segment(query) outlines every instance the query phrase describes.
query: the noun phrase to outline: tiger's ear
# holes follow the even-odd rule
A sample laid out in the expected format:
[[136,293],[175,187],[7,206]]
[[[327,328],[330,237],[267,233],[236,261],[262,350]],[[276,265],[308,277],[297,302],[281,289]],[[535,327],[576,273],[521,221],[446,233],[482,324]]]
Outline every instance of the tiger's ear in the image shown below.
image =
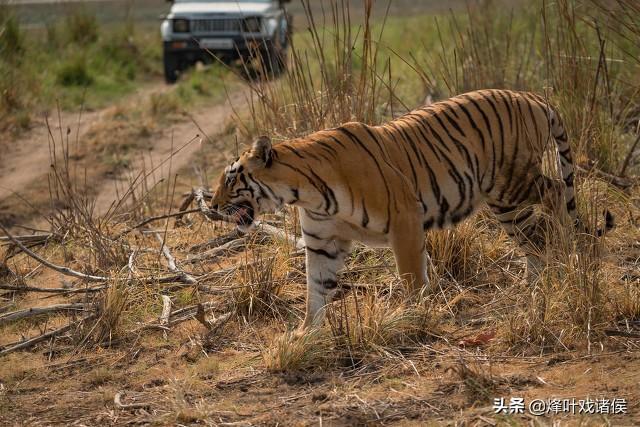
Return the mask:
[[253,143],[250,154],[250,159],[255,167],[270,167],[272,163],[272,144],[270,138],[266,136],[261,136]]

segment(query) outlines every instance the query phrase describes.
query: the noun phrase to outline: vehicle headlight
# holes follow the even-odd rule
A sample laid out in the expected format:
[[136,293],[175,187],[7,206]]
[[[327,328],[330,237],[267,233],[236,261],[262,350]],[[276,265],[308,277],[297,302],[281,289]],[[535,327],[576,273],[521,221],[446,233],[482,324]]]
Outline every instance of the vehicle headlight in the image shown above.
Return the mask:
[[259,17],[248,17],[250,18],[245,18],[243,21],[243,30],[244,32],[253,33],[259,33],[261,30],[261,21]]
[[276,18],[269,18],[265,21],[265,25],[266,33],[269,35],[273,36],[276,29],[278,25],[278,19]]
[[189,21],[186,19],[174,19],[173,22],[173,32],[177,33],[181,33],[188,32],[189,30]]

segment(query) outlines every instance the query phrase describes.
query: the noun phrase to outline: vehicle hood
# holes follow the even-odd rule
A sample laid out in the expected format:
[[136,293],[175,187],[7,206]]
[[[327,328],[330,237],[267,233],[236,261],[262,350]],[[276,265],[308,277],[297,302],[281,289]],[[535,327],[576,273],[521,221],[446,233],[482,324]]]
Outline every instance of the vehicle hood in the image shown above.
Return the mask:
[[195,14],[227,14],[242,15],[259,14],[264,13],[273,8],[273,3],[247,2],[236,2],[232,1],[226,2],[216,2],[194,1],[192,2],[177,2],[172,5],[171,10],[171,15],[176,16],[181,16]]

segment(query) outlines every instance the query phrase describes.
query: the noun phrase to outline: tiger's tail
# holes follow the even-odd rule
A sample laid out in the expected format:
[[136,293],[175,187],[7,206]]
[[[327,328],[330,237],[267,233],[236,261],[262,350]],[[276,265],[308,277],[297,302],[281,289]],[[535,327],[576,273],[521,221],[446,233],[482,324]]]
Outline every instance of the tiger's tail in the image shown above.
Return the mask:
[[[583,232],[587,230],[583,222],[578,218],[575,198],[574,179],[575,165],[573,159],[571,146],[570,146],[565,128],[557,112],[551,109],[550,119],[551,129],[551,133],[556,143],[560,161],[562,177],[565,185],[565,198],[567,211],[578,229]],[[604,214],[604,227],[596,229],[595,235],[599,237],[615,227],[615,221],[614,217],[609,211],[605,209]]]

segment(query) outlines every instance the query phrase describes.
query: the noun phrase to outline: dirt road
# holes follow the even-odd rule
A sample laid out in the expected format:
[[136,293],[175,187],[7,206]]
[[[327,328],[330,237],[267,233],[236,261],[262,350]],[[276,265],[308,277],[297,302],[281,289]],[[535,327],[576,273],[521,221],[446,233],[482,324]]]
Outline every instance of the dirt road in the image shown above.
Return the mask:
[[156,185],[159,181],[168,179],[172,175],[188,166],[201,148],[202,141],[215,144],[216,138],[223,130],[226,123],[231,117],[235,109],[242,109],[246,102],[248,94],[248,90],[239,89],[229,94],[228,98],[219,103],[209,105],[190,114],[190,120],[174,124],[165,128],[161,135],[152,139],[152,149],[134,157],[133,162],[124,174],[118,176],[105,179],[97,190],[96,209],[97,213],[106,213],[124,194],[132,181],[140,182],[145,176],[147,189]]
[[101,111],[94,112],[74,113],[63,112],[52,117],[46,118],[41,116],[35,121],[34,126],[26,133],[7,144],[6,150],[0,157],[0,202],[15,193],[20,194],[23,189],[36,180],[40,179],[46,175],[51,162],[50,158],[52,146],[50,144],[52,134],[57,141],[66,137],[67,128],[71,128],[71,133],[68,135],[71,141],[82,135],[90,125],[100,119]]
[[[200,139],[209,137],[213,142],[232,115],[235,108],[242,108],[247,98],[247,92],[240,89],[230,92],[227,99],[220,102],[209,103],[189,113],[190,118],[165,125],[159,124],[162,130],[151,137],[149,147],[134,153],[129,153],[132,160],[124,171],[115,175],[102,176],[99,181],[94,183],[96,198],[96,213],[101,214],[107,212],[112,205],[125,191],[132,179],[148,173],[146,184],[149,189],[159,181],[167,178],[170,170],[174,173],[189,164],[193,156],[201,147]],[[73,148],[76,141],[82,141],[88,131],[108,115],[108,109],[99,111],[78,113],[63,112],[47,119],[43,117],[36,120],[34,127],[8,144],[7,149],[0,157],[0,204],[5,212],[11,211],[19,197],[38,187],[42,190],[51,162],[51,154],[55,144],[59,147],[61,139],[68,140]],[[168,87],[159,82],[143,87],[122,102],[137,102],[159,92],[166,91]],[[22,220],[21,215],[17,215],[16,222]]]

